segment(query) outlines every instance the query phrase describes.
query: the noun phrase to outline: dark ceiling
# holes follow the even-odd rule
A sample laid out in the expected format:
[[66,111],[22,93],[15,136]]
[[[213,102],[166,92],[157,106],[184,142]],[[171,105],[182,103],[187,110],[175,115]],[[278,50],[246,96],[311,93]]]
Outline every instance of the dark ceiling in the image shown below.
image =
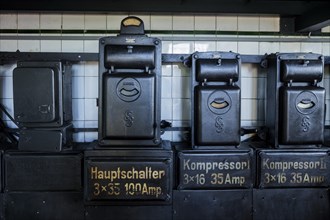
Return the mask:
[[155,13],[176,14],[180,13],[191,14],[272,14],[281,15],[281,17],[292,18],[294,26],[296,31],[313,31],[318,30],[326,25],[330,24],[330,0],[58,0],[54,1],[36,0],[2,0],[0,4],[1,11],[16,11],[33,12],[37,11],[58,12],[90,12],[105,13],[114,12],[137,13]]

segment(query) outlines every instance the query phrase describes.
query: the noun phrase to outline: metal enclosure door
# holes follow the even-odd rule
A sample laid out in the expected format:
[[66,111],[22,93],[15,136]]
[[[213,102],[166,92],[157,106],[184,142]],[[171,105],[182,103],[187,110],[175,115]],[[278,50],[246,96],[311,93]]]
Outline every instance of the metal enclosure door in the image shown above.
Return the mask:
[[19,67],[14,70],[13,74],[14,94],[14,100],[15,118],[18,122],[23,123],[32,123],[39,122],[43,123],[50,122],[54,121],[58,115],[58,109],[56,109],[58,100],[56,97],[56,95],[58,80],[55,76],[59,73],[55,73],[53,69],[49,68],[39,68],[23,67]]
[[155,114],[154,110],[155,108],[155,74],[126,73],[121,74],[113,74],[104,75],[104,86],[105,90],[104,97],[105,104],[104,109],[104,119],[106,124],[105,129],[105,134],[108,138],[119,139],[152,139],[154,135]]
[[196,143],[199,145],[215,145],[219,144],[224,145],[238,145],[240,141],[240,117],[237,116],[240,114],[239,107],[240,109],[240,91],[239,87],[235,86],[197,86],[195,89],[196,104],[195,109],[197,109],[196,114]]
[[280,139],[283,144],[322,144],[323,142],[324,125],[325,111],[325,89],[320,87],[301,87],[297,86],[295,87],[281,87],[280,92],[281,105],[280,120],[281,128]]
[[17,67],[13,71],[13,83],[14,105],[14,116],[18,123],[27,128],[45,128],[60,127],[72,120],[72,99],[71,64],[57,61],[22,61],[17,63]]

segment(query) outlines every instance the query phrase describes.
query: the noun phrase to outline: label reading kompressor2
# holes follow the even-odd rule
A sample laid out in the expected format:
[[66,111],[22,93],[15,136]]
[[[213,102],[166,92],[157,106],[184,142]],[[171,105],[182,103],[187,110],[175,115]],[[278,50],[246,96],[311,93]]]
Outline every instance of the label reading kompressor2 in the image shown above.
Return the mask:
[[89,161],[87,164],[87,178],[86,187],[87,199],[91,201],[106,200],[166,200],[171,197],[169,195],[170,189],[170,177],[169,171],[170,167],[168,163],[164,162],[136,162],[132,161],[122,162],[101,162]]
[[328,152],[284,152],[280,153],[264,152],[259,153],[260,175],[260,187],[266,188],[273,187],[325,187],[329,186],[330,175],[330,171],[328,168],[330,164]]
[[180,173],[179,182],[179,189],[194,189],[227,188],[248,188],[252,187],[253,183],[251,163],[251,157],[249,153],[207,153],[209,154],[201,153],[180,153],[179,156]]

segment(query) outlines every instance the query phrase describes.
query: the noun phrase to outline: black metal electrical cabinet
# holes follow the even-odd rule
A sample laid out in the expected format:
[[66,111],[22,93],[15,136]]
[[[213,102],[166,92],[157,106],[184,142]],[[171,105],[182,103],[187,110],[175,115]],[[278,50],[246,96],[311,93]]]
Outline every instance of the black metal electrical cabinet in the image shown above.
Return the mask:
[[176,146],[177,153],[176,160],[176,176],[175,189],[173,192],[173,219],[252,219],[252,190],[255,180],[254,174],[255,168],[255,157],[253,149],[247,146],[242,143],[238,149],[188,149],[187,146]]
[[23,151],[36,151],[55,152],[59,152],[72,144],[72,134],[73,124],[69,124],[56,128],[40,128],[24,129],[20,130],[20,137],[18,145],[18,148]]
[[239,54],[229,52],[197,52],[192,55],[192,98],[192,110],[191,114],[192,126],[192,146],[195,147],[230,146],[237,146],[240,142],[240,66],[241,62]]
[[3,214],[6,220],[29,219],[36,219],[40,220],[47,219],[52,219],[57,220],[68,219],[79,220],[84,219],[85,215],[84,212],[83,193],[79,192],[51,192],[12,192],[4,194],[4,210]]
[[268,57],[267,97],[266,116],[266,125],[269,129],[268,136],[269,143],[274,147],[285,148],[296,147],[317,147],[322,145],[324,140],[325,110],[325,90],[321,85],[324,69],[324,59],[322,55],[309,53],[291,53],[287,54],[273,54]]
[[14,106],[14,117],[20,127],[20,136],[18,148],[25,151],[42,151],[59,152],[65,147],[71,145],[72,139],[72,100],[71,65],[67,63],[56,61],[26,61],[22,62],[18,62],[18,66],[14,69],[13,74]]
[[4,155],[4,169],[5,175],[4,180],[4,187],[6,192],[23,191],[82,191],[82,154],[77,152],[57,153],[45,153],[23,152],[19,151],[17,152],[9,152]]
[[160,145],[160,111],[161,107],[160,103],[161,75],[161,41],[156,38],[147,37],[144,33],[144,26],[143,21],[136,17],[128,17],[122,21],[120,34],[115,37],[105,37],[100,39],[99,56],[99,145],[104,146],[156,146]]
[[2,193],[0,193],[0,219],[3,220],[5,219],[4,212],[4,194]]
[[3,185],[4,176],[3,167],[3,151],[0,150],[0,220],[6,219],[4,217],[4,202]]
[[161,220],[172,220],[172,205],[165,206],[161,206],[149,205],[147,206],[86,206],[85,208],[86,212],[85,217],[86,220],[96,220],[94,219],[103,220],[113,219],[118,220],[156,220],[154,219]]
[[[0,150],[0,195],[3,191],[3,183],[4,179],[3,175],[4,177],[3,166],[3,151]],[[1,220],[1,216],[0,218]],[[0,206],[1,207],[1,204]],[[1,211],[1,208],[0,209]]]
[[284,219],[297,220],[309,220],[311,219],[328,220],[330,215],[330,205],[329,190],[324,188],[319,189],[315,188],[302,188],[288,189],[282,188],[280,189],[254,189],[253,194],[253,200],[254,208],[253,219],[258,220],[265,220],[263,219],[272,220]]
[[61,62],[39,61],[41,62],[29,61],[19,62],[13,72],[14,107],[14,112],[15,120],[22,126],[31,128],[32,127],[57,127],[61,126],[67,122],[72,120],[71,87],[71,66]]
[[202,190],[196,191],[192,190],[182,191],[173,191],[173,220],[180,220],[185,219],[196,220],[204,219],[213,220],[223,219],[234,220],[240,219],[253,220],[252,215],[253,211],[252,204],[252,189],[238,189],[234,190]]

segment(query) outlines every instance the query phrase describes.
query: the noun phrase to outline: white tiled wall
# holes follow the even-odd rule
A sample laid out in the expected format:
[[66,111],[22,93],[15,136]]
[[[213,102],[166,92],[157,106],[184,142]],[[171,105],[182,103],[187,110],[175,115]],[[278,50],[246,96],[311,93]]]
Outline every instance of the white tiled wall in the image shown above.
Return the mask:
[[[238,37],[251,37],[251,35],[243,35],[250,32],[260,33],[253,36],[255,38],[263,38],[262,32],[279,33],[279,17],[275,16],[197,16],[137,15],[144,20],[146,30],[167,31],[163,34],[152,35],[163,37],[190,37],[190,40],[163,40],[162,45],[162,53],[191,53],[195,51],[210,51],[214,50],[231,51],[246,54],[262,54],[276,52],[309,52],[320,53],[330,56],[330,37],[326,37],[324,42],[312,43],[297,39],[297,42],[267,41],[239,41]],[[6,30],[60,30],[79,30],[82,34],[35,33],[31,36],[91,36],[100,37],[104,34],[88,34],[88,30],[102,30],[115,31],[119,30],[121,20],[129,14],[49,14],[45,13],[37,14],[19,14],[0,14],[0,29]],[[189,69],[182,65],[175,64],[162,66],[162,118],[172,122],[173,126],[189,126],[190,114],[190,76]],[[73,123],[76,128],[97,128],[98,124],[97,117],[96,99],[98,95],[98,62],[85,62],[73,65]],[[264,113],[266,73],[256,65],[248,64],[243,64],[241,76],[242,102],[242,110],[241,117],[243,126],[264,125]],[[45,40],[0,39],[0,50],[4,51],[65,52],[98,52],[98,40],[64,40],[59,39]],[[13,113],[12,70],[16,65],[0,65],[0,99],[12,115]],[[75,141],[86,142],[97,139],[97,132],[81,132],[74,135]],[[162,138],[177,141],[186,139],[186,133],[175,131],[165,133]],[[330,106],[330,80],[329,67],[327,67],[324,82],[327,92],[327,105]],[[216,31],[216,35],[209,35],[213,40],[207,40],[208,35],[198,35],[193,32],[196,31]],[[190,35],[176,34],[172,31],[188,31],[193,31]],[[273,39],[289,37],[274,34]],[[330,26],[321,30],[325,33],[330,32]],[[329,107],[327,113],[327,124],[330,124]],[[225,41],[221,40],[221,36],[233,38]],[[9,35],[16,36],[19,35],[14,31]],[[13,126],[6,117],[8,125]]]

